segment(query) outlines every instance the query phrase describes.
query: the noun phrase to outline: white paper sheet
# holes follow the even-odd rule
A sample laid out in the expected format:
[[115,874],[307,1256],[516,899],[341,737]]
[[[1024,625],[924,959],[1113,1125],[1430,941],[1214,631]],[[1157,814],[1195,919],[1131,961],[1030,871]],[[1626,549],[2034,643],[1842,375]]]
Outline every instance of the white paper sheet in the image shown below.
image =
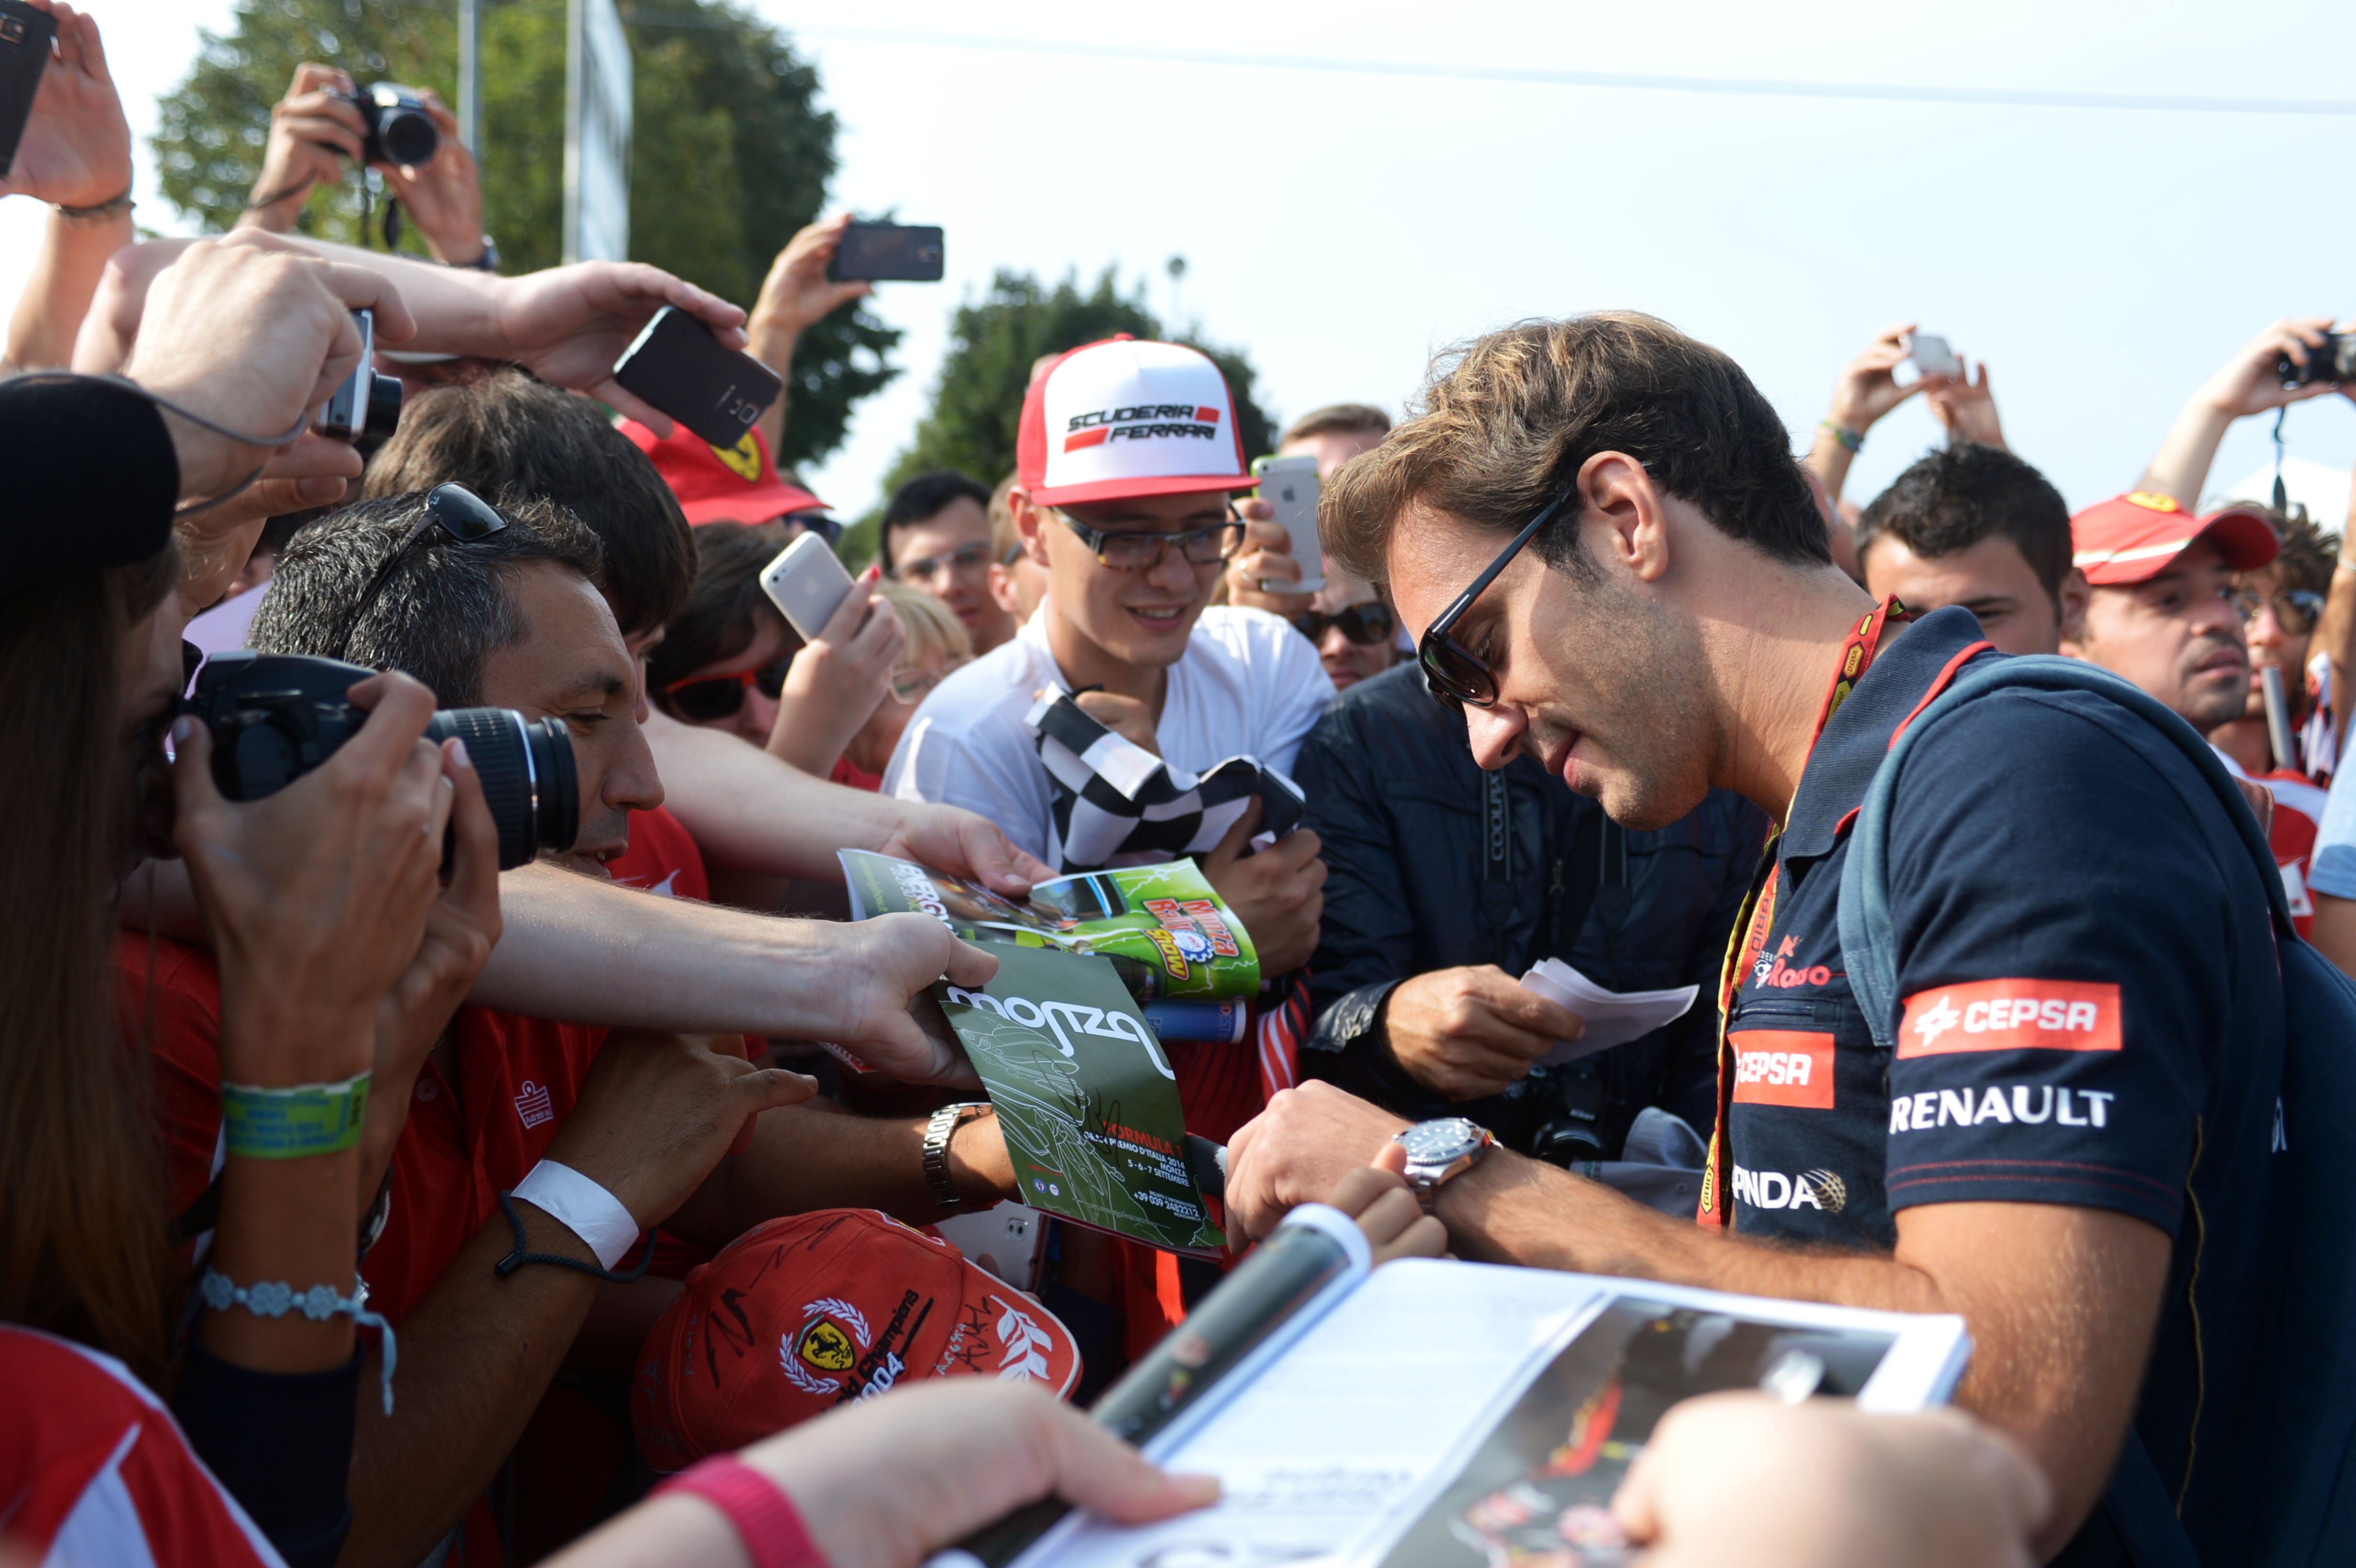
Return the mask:
[[1582,1018],[1587,1029],[1578,1040],[1566,1041],[1541,1061],[1542,1065],[1562,1064],[1633,1040],[1684,1015],[1698,996],[1698,986],[1640,992],[1615,993],[1599,987],[1574,967],[1550,956],[1530,969],[1520,981],[1524,987]]

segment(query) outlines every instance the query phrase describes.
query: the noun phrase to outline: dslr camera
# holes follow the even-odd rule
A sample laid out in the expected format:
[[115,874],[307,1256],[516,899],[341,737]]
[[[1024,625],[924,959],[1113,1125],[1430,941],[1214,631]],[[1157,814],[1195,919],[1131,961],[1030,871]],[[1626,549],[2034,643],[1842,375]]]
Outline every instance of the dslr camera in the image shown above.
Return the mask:
[[416,89],[380,81],[349,95],[338,94],[358,110],[366,130],[362,159],[363,165],[388,164],[408,167],[422,167],[439,153],[440,133]]
[[[346,700],[348,688],[377,672],[326,657],[237,651],[215,656],[204,665],[182,709],[205,724],[211,734],[213,778],[226,798],[246,801],[267,797],[318,766],[359,731],[369,715]],[[431,741],[462,738],[479,777],[498,834],[500,870],[521,866],[541,852],[570,849],[580,827],[577,773],[569,735],[556,720],[529,720],[513,709],[483,707],[436,711],[423,732]]]
[[2296,365],[2288,354],[2277,355],[2276,369],[2279,384],[2286,389],[2298,388],[2320,381],[2342,384],[2356,383],[2356,335],[2326,334],[2323,347],[2310,349],[2306,366]]

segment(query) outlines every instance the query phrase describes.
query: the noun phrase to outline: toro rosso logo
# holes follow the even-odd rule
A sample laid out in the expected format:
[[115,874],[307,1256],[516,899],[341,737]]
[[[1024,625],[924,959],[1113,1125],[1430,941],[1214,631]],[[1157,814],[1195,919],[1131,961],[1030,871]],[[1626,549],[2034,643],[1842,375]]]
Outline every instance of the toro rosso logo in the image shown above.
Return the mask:
[[2001,979],[1957,985],[1918,993],[1906,998],[1896,1053],[1901,1059],[1949,1053],[2025,1049],[2117,1051],[2122,1049],[2120,991],[2115,984],[2028,979]]
[[1068,422],[1063,451],[1068,453],[1116,440],[1130,441],[1164,437],[1215,439],[1221,410],[1207,406],[1155,404],[1129,406],[1076,415]]

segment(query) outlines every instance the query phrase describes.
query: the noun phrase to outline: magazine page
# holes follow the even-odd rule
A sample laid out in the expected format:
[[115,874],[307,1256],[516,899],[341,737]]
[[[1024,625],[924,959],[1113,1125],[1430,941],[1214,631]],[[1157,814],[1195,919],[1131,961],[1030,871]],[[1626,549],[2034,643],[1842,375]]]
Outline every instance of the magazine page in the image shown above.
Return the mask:
[[986,987],[971,989],[937,983],[932,992],[986,1086],[1025,1203],[1059,1216],[1174,1252],[1218,1257],[1225,1247],[1188,1162],[1183,1109],[1167,1057],[1112,965],[1102,957],[1008,945],[999,950],[1000,969]]
[[931,914],[965,939],[1103,956],[1109,959],[1133,998],[1141,1002],[1191,998],[1213,1000],[1252,997],[1259,991],[1258,964],[1249,936],[1191,859],[1066,877],[1036,885],[1028,901],[1012,901],[980,885],[905,859],[850,848],[840,852],[855,919],[904,911]]
[[1336,1562],[1391,1568],[1480,1568],[1514,1561],[1592,1568],[1630,1561],[1604,1506],[1667,1405],[1702,1392],[1763,1386],[1786,1397],[1841,1393],[1879,1409],[1912,1409],[1945,1399],[1968,1354],[1960,1318],[1867,1312],[1680,1289],[1635,1281],[1443,1261],[1410,1260],[1381,1267],[1276,1362],[1171,1443],[1145,1448],[1164,1466],[1221,1476],[1224,1499],[1202,1513],[1130,1530],[1076,1516],[1021,1559],[1023,1568],[1137,1568],[1173,1563]]

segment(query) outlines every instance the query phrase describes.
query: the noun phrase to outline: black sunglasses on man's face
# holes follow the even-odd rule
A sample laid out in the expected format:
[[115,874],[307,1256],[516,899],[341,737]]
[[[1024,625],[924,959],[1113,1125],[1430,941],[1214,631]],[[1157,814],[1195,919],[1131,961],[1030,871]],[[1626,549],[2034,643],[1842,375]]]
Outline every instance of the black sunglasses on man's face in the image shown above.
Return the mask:
[[444,483],[429,491],[422,516],[380,567],[346,624],[336,656],[344,657],[353,635],[389,582],[393,571],[413,545],[430,530],[437,528],[455,543],[474,542],[507,528],[509,523],[494,509],[459,484]]
[[1551,520],[1575,491],[1568,489],[1541,509],[1507,546],[1430,624],[1419,642],[1417,653],[1427,691],[1457,712],[1466,704],[1486,709],[1497,700],[1494,673],[1484,659],[1453,639],[1451,633],[1482,593],[1525,547]]

